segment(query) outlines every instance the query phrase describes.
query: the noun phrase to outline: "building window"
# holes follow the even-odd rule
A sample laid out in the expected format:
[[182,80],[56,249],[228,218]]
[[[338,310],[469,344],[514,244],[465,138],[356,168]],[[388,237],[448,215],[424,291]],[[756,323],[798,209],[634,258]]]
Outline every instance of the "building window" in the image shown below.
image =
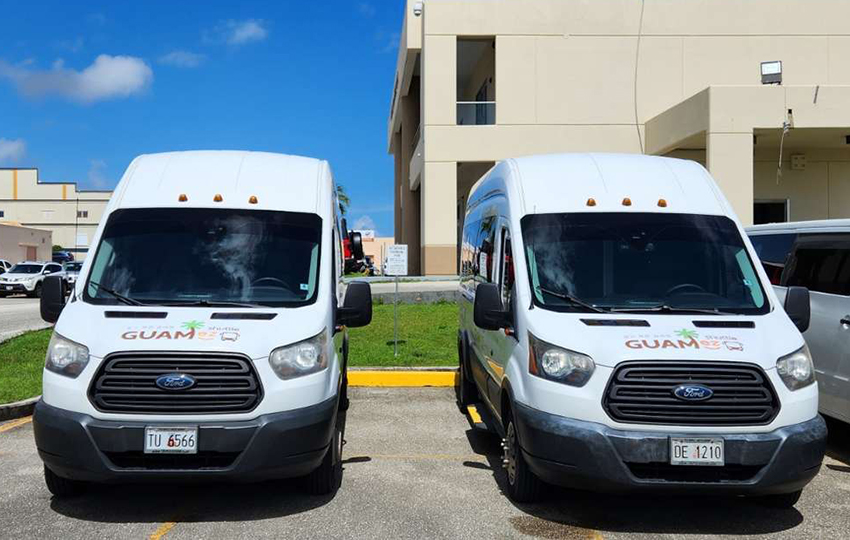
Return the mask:
[[781,223],[790,221],[789,208],[789,202],[786,198],[781,200],[758,200],[754,201],[754,224]]
[[496,98],[495,93],[495,38],[458,38],[457,43],[457,125],[495,125]]
[[78,210],[77,213],[77,218],[88,218],[88,211],[86,210]]
[[5,216],[5,212],[2,210],[0,210],[0,218],[4,218]]

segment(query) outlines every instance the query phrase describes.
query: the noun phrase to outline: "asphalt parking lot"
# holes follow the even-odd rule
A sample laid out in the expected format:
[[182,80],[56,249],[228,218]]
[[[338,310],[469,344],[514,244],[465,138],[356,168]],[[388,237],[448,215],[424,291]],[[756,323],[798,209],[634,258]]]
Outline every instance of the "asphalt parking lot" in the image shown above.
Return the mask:
[[518,507],[510,503],[500,489],[504,481],[496,437],[473,429],[456,408],[451,388],[399,389],[353,388],[346,438],[343,487],[332,497],[305,497],[290,483],[198,486],[173,485],[101,487],[81,497],[65,500],[52,499],[42,481],[41,464],[34,448],[31,424],[25,419],[0,424],[0,535],[6,538],[251,538],[282,537],[307,538],[709,538],[729,535],[780,538],[845,538],[850,530],[850,427],[831,423],[830,453],[818,478],[806,489],[795,510],[772,510],[745,499],[665,497],[616,497],[552,488],[545,503]]
[[35,298],[31,298],[21,295],[6,297],[0,297],[0,341],[29,330],[43,328],[50,326],[41,319],[39,309],[39,299]]

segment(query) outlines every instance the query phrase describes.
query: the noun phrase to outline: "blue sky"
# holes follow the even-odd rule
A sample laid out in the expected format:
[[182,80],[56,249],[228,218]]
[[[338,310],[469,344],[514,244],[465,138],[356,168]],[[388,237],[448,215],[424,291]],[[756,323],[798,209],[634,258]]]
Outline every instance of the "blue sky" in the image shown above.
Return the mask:
[[329,159],[338,180],[353,199],[348,221],[374,222],[380,235],[392,235],[393,195],[393,160],[386,152],[386,129],[403,9],[403,0],[223,2],[26,2],[0,0],[0,12],[5,20],[0,56],[0,167],[38,167],[42,182],[77,181],[83,189],[112,189],[133,157],[141,153],[193,149],[245,149],[289,153]]

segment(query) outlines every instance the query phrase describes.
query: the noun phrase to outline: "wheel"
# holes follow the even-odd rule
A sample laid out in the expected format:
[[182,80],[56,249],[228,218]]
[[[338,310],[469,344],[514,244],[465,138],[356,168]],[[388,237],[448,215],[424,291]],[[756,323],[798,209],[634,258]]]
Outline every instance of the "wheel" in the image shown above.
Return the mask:
[[518,503],[530,503],[535,501],[539,498],[542,487],[542,481],[529,469],[521,450],[518,439],[513,413],[511,410],[509,417],[505,438],[503,444],[504,451],[503,464],[506,470],[508,487],[508,495],[511,500]]
[[70,497],[82,493],[86,485],[82,482],[71,480],[58,476],[45,465],[44,468],[44,477],[47,488],[55,497]]
[[325,495],[333,493],[340,487],[342,478],[342,449],[344,442],[345,412],[340,410],[337,414],[337,420],[331,444],[320,466],[305,477],[305,490],[312,495]]
[[42,285],[40,281],[39,283],[37,283],[33,292],[32,295],[33,296],[37,298],[41,298],[42,292]]
[[476,403],[479,399],[477,388],[474,382],[469,375],[464,347],[464,341],[459,333],[458,340],[458,345],[459,367],[455,388],[458,406],[461,412],[465,414],[468,405]]
[[771,508],[782,509],[790,509],[796,504],[801,496],[803,490],[798,490],[790,493],[778,494],[765,496],[760,498],[760,502],[766,506]]

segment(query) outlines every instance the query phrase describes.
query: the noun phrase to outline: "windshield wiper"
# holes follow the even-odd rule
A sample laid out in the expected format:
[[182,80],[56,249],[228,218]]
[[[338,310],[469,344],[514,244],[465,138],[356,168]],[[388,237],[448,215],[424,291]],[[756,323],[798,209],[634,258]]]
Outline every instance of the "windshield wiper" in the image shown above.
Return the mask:
[[160,306],[181,307],[227,307],[250,308],[260,308],[265,306],[253,303],[244,303],[225,301],[211,301],[203,299],[201,300],[190,301],[168,302],[155,304]]
[[569,302],[573,304],[598,313],[607,313],[607,310],[585,302],[569,294],[557,291],[554,291],[537,285],[536,289],[542,292]]
[[101,285],[97,282],[89,281],[89,285],[94,285],[97,289],[103,291],[108,294],[125,304],[135,306],[144,306],[148,304],[146,304],[134,299],[120,294],[113,290]]
[[702,314],[715,315],[728,314],[729,312],[722,311],[717,308],[707,309],[709,308],[698,308],[674,307],[667,304],[653,305],[655,306],[640,307],[611,308],[610,311],[616,313],[685,313]]

